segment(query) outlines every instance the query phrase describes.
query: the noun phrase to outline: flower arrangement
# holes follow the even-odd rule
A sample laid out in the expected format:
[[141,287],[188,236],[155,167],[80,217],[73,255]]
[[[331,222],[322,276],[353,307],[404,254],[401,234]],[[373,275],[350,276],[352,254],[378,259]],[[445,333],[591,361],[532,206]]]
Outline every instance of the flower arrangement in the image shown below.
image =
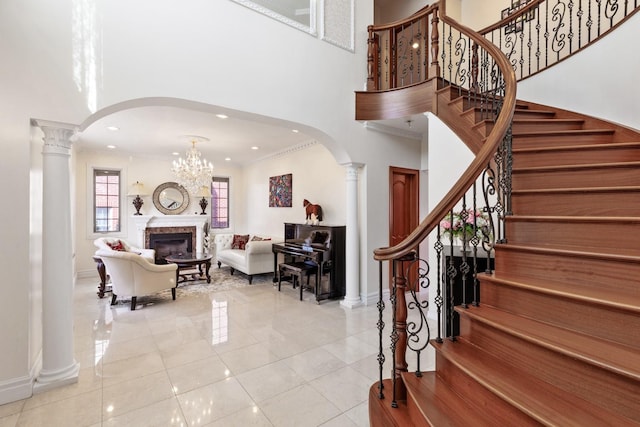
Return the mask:
[[[483,235],[483,230],[488,233],[489,223],[489,219],[488,214],[479,210],[468,209],[464,211],[449,213],[440,223],[441,230],[443,235],[464,240],[470,241],[474,234],[478,239],[482,239]],[[474,233],[474,223],[476,228]]]

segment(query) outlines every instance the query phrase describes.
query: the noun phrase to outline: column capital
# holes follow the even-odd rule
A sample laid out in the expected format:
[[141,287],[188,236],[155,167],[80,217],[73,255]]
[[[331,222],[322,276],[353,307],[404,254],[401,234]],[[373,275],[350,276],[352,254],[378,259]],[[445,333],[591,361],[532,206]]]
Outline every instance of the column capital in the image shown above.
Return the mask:
[[348,181],[351,180],[357,180],[358,178],[358,170],[364,166],[364,164],[360,163],[347,163],[342,165],[345,166],[347,170],[347,174],[346,178]]
[[72,143],[77,139],[78,126],[66,123],[37,119],[32,119],[31,124],[41,129],[44,134],[44,143],[43,154],[65,154],[69,155],[70,153]]

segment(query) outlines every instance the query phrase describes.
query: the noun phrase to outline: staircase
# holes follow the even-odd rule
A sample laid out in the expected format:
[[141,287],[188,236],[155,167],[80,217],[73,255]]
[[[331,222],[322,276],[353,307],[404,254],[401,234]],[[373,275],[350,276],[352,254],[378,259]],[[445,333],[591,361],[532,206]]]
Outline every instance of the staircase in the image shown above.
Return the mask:
[[[455,340],[431,341],[436,351],[436,371],[423,373],[402,372],[396,408],[391,407],[389,397],[379,398],[378,382],[371,387],[369,402],[371,426],[515,426],[538,425],[573,426],[640,426],[640,208],[640,132],[567,111],[518,100],[513,119],[512,215],[505,220],[508,242],[496,245],[494,273],[480,273],[481,305],[455,308],[460,317],[460,334]],[[460,133],[473,151],[494,124],[481,118],[478,110],[468,106],[458,92],[449,87],[438,90],[438,97],[449,97],[447,111],[439,110],[439,115]],[[385,390],[392,390],[391,380],[383,380]]]

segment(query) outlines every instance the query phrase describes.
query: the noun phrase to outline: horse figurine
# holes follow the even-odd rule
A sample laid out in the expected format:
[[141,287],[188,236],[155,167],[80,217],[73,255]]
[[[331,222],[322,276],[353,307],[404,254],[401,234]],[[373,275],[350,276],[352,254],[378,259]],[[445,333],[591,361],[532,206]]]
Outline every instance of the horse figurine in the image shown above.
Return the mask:
[[319,222],[323,220],[322,215],[322,209],[320,205],[310,203],[308,200],[304,199],[303,202],[303,207],[305,207],[306,213],[306,224],[318,225]]

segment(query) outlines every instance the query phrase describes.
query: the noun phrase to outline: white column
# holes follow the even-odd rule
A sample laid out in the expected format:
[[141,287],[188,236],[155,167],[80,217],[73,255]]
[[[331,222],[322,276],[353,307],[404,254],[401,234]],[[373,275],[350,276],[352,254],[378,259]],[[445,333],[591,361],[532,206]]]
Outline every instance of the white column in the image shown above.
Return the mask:
[[43,162],[43,331],[42,368],[34,385],[34,392],[39,392],[78,381],[79,364],[75,361],[73,351],[73,289],[72,254],[70,165],[71,147],[71,139],[76,128],[70,125],[39,120],[34,123],[44,131]]
[[362,304],[360,296],[360,261],[359,257],[360,249],[358,212],[358,169],[363,165],[356,163],[351,163],[346,165],[347,169],[346,180],[346,293],[345,298],[341,301],[341,305],[349,308],[353,308]]

